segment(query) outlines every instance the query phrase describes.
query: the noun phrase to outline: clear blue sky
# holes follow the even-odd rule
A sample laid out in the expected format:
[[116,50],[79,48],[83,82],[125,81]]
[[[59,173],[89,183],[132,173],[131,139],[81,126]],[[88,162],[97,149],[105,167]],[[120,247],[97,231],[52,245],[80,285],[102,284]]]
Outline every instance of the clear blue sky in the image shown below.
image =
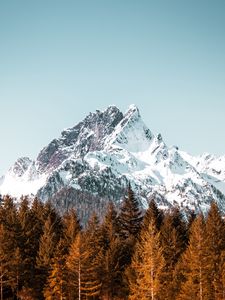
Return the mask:
[[58,136],[63,129],[74,125],[90,112],[97,109],[104,110],[109,104],[114,104],[124,111],[132,102],[138,106],[145,122],[154,133],[161,132],[168,145],[176,145],[193,154],[208,152],[225,155],[225,0],[188,0],[166,1],[136,0],[88,0],[81,1],[71,0],[40,0],[36,1],[26,0],[0,0],[0,175],[7,170],[17,157],[27,155],[34,159],[41,148],[53,138]]

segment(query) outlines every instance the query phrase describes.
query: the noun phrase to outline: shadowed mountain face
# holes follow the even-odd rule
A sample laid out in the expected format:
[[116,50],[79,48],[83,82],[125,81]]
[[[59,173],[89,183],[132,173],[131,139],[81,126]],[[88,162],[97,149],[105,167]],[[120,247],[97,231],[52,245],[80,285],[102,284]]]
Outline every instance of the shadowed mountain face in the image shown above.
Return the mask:
[[[101,207],[104,201],[111,200],[119,202],[122,198],[129,182],[144,206],[147,205],[148,200],[154,197],[160,206],[166,208],[177,204],[184,209],[207,210],[212,199],[217,201],[221,209],[225,212],[225,157],[217,158],[211,155],[203,155],[199,157],[193,157],[184,152],[180,151],[175,147],[168,147],[160,134],[156,136],[146,127],[136,106],[132,104],[124,115],[117,107],[111,106],[102,112],[98,111],[91,113],[82,121],[73,127],[63,131],[60,137],[52,141],[44,148],[40,152],[35,162],[25,157],[19,158],[1,180],[0,185],[0,193],[4,194],[8,193],[14,196],[18,197],[24,194],[36,195],[44,201],[50,198],[63,209],[76,203],[85,201],[83,195],[97,203],[99,198],[106,199],[101,201]],[[84,199],[79,202],[76,198]]]

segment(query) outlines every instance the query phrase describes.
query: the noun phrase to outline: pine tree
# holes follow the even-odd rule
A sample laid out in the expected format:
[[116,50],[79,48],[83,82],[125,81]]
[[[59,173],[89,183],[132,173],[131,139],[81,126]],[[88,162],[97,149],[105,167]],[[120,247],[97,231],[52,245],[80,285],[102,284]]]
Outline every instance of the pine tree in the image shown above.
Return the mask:
[[159,230],[161,226],[163,219],[163,212],[159,210],[154,200],[152,199],[149,204],[149,206],[144,215],[143,221],[142,230],[148,230],[148,226],[151,221],[153,221],[155,224],[157,229]]
[[155,225],[153,221],[150,221],[149,225],[148,230],[144,231],[140,237],[140,241],[136,244],[134,256],[133,256],[131,265],[128,271],[128,278],[129,282],[130,294],[129,299],[133,300],[140,299],[145,300],[149,299],[153,300],[157,299],[160,292],[162,270],[165,263],[163,256],[163,252],[162,248],[160,244],[160,234],[157,230]]
[[143,216],[142,218],[142,213],[140,209],[139,204],[135,197],[134,193],[129,185],[128,190],[128,197],[123,200],[122,206],[120,210],[119,218],[120,228],[120,233],[123,238],[127,238],[132,237],[137,238],[140,232]]

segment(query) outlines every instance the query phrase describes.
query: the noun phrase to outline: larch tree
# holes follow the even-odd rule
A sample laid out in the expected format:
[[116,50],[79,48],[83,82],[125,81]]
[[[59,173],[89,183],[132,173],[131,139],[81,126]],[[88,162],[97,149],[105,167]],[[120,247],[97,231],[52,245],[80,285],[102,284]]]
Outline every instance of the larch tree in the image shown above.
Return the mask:
[[75,240],[76,236],[80,231],[81,230],[81,226],[75,210],[73,208],[66,213],[64,215],[62,220],[63,228],[63,238],[65,242],[66,245],[65,245],[69,250],[69,248],[74,240]]
[[[22,273],[20,261],[19,241],[20,237],[21,229],[18,220],[17,210],[13,200],[10,196],[4,196],[0,208],[0,271],[0,276],[1,294],[1,298],[5,292],[9,296],[14,293],[18,291],[21,281]],[[17,274],[17,270],[19,271]]]
[[190,237],[189,244],[183,255],[181,260],[180,265],[181,272],[184,277],[180,292],[177,298],[179,300],[189,300],[193,299],[200,300],[207,300],[211,298],[208,294],[207,283],[207,260],[205,248],[205,222],[204,218],[201,213],[193,222],[190,231]]
[[21,230],[20,234],[19,243],[21,258],[23,262],[23,266],[24,270],[23,275],[23,287],[33,287],[35,283],[34,281],[35,275],[35,267],[36,261],[35,259],[37,254],[39,243],[40,234],[38,230],[37,225],[36,219],[29,206],[29,201],[27,197],[22,197],[20,203],[18,211],[18,218]]
[[2,300],[6,298],[5,294],[8,295],[13,294],[17,295],[21,285],[22,272],[23,272],[22,266],[23,264],[21,259],[20,252],[19,248],[17,247],[15,239],[13,239],[10,233],[4,224],[0,224],[0,299]]
[[160,234],[157,229],[154,222],[151,220],[148,226],[148,230],[144,231],[140,237],[136,245],[134,255],[132,259],[131,265],[127,270],[129,285],[130,293],[129,300],[135,300],[140,299],[145,300],[149,299],[154,300],[158,299],[158,296],[160,292],[161,284],[161,278],[162,272],[165,262],[163,255],[163,250],[160,243]]
[[68,289],[67,288],[67,279],[66,262],[67,248],[64,240],[61,239],[57,245],[56,250],[54,256],[51,261],[47,282],[44,289],[44,296],[46,300],[64,300],[68,299],[67,294]]
[[103,299],[110,300],[116,297],[123,297],[123,282],[122,277],[123,273],[120,268],[121,250],[123,247],[122,242],[118,235],[118,227],[117,212],[114,205],[110,202],[108,207],[104,218],[100,228],[100,233],[101,237],[100,240],[101,248],[99,252],[98,258],[100,269],[100,280],[102,284],[101,289],[101,296]]
[[223,253],[225,249],[225,227],[223,219],[216,203],[212,201],[211,206],[206,219],[206,245],[205,247],[207,255],[208,280],[209,294],[209,298],[213,300],[220,300],[224,299],[224,288],[222,280],[222,274],[220,273],[224,270],[220,267],[224,264],[224,257]]
[[83,240],[82,233],[78,233],[70,248],[69,254],[66,260],[66,264],[68,271],[68,287],[70,291],[68,297],[69,300],[76,299],[81,300],[83,296],[85,296],[86,295],[85,290],[85,282],[84,280],[85,274],[87,270],[87,259],[88,255],[83,245]]
[[50,269],[51,261],[54,255],[55,248],[58,242],[57,235],[54,230],[54,224],[52,223],[51,216],[49,216],[45,222],[42,236],[40,237],[39,248],[36,259],[36,290],[39,296],[39,299],[42,299],[43,297],[42,291],[47,279],[48,273]]
[[172,211],[166,212],[160,231],[161,231],[161,238],[163,249],[163,255],[165,259],[165,265],[163,271],[163,281],[162,290],[160,295],[160,299],[165,300],[163,299],[174,300],[178,292],[179,281],[179,277],[176,273],[176,266],[182,254],[186,248],[187,242],[187,228],[182,216],[178,208],[174,208]]

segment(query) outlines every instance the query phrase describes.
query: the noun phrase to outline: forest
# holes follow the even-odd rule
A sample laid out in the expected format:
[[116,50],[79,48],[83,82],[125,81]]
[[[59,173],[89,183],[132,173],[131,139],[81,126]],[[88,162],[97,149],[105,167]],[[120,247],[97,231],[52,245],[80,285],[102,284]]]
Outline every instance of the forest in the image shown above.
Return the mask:
[[167,210],[160,210],[153,199],[145,212],[141,209],[134,193],[129,186],[126,196],[118,209],[113,203],[109,203],[106,213],[100,218],[94,212],[85,226],[81,224],[75,209],[71,209],[61,215],[49,201],[44,203],[35,198],[32,203],[27,197],[22,197],[19,203],[14,201],[10,196],[4,196],[0,202],[0,300],[13,299],[40,300],[44,299],[55,300],[120,300],[124,299],[133,300],[143,299],[160,300],[225,300],[225,226],[223,216],[213,200],[207,215],[191,213],[184,215],[177,206]]

